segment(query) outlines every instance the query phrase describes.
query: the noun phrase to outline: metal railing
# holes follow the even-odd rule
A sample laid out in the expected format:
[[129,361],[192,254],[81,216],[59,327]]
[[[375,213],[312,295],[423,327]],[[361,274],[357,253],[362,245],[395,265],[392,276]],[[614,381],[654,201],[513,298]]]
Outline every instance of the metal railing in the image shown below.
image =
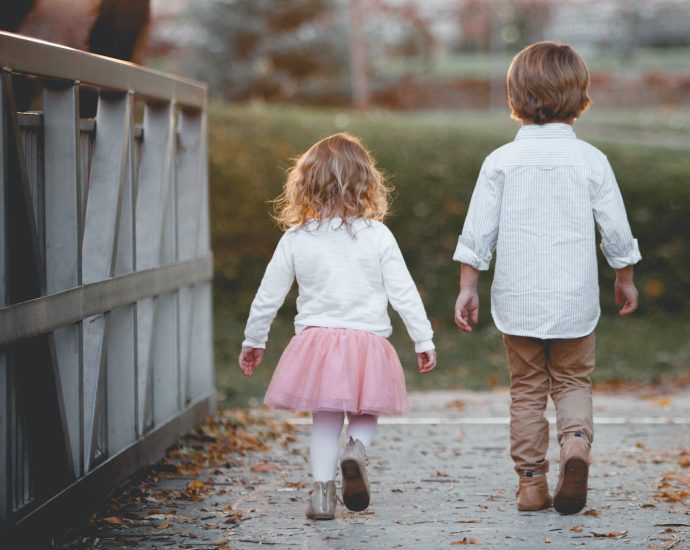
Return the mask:
[[[206,90],[204,85],[127,63],[8,33],[0,33],[0,434],[0,525],[7,535],[48,514],[53,521],[94,502],[143,465],[159,457],[180,431],[190,428],[212,408],[213,374],[211,294],[212,260],[210,248],[206,126]],[[96,118],[80,118],[80,96],[84,93],[98,93]],[[17,99],[31,104],[32,111],[17,112]]]

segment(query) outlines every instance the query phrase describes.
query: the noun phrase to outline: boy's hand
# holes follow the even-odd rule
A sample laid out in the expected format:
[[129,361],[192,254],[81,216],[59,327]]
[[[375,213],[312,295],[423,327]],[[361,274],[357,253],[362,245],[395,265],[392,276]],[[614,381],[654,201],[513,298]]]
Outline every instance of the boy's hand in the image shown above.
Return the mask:
[[428,373],[436,367],[436,363],[437,359],[435,350],[430,350],[425,352],[417,353],[417,356],[419,371],[422,374]]
[[258,367],[262,360],[265,349],[255,348],[243,347],[239,357],[239,366],[245,376],[251,377],[254,370]]
[[462,332],[468,333],[472,331],[469,321],[476,325],[479,317],[479,298],[476,289],[461,288],[460,292],[455,305],[455,312],[454,317],[455,323]]
[[624,303],[623,307],[620,309],[619,314],[622,316],[627,316],[632,314],[638,307],[638,292],[633,282],[621,282],[617,278],[614,287],[615,302],[619,305]]
[[638,308],[638,292],[633,281],[633,266],[628,266],[624,268],[616,270],[617,275],[614,286],[614,291],[615,301],[617,305],[624,304],[618,313],[622,316],[627,316],[633,313]]

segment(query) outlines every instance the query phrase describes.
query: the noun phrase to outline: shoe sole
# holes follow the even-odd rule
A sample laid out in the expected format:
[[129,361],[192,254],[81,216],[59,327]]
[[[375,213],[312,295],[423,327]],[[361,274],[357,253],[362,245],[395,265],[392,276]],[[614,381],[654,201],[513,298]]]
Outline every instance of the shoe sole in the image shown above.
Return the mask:
[[549,508],[553,505],[552,504],[551,500],[546,501],[546,502],[539,506],[530,506],[522,505],[518,504],[517,507],[518,511],[541,511]]
[[358,461],[351,459],[342,460],[341,467],[343,478],[343,501],[346,507],[352,511],[363,511],[370,505],[370,495],[365,482]]
[[574,514],[583,509],[586,503],[587,495],[588,465],[586,461],[580,458],[571,458],[563,465],[563,481],[561,487],[554,496],[554,508],[561,514],[567,515]]
[[307,518],[313,520],[333,520],[335,516],[326,514],[324,515],[319,514],[317,515],[307,515]]

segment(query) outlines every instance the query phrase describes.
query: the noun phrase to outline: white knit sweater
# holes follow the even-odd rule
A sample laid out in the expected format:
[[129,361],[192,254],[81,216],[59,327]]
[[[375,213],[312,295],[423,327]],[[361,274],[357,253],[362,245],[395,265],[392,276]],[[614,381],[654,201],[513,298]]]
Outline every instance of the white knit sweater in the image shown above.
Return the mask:
[[245,332],[243,347],[264,348],[271,323],[296,278],[299,286],[295,324],[296,333],[309,326],[357,329],[386,337],[393,332],[387,312],[388,301],[401,316],[418,353],[434,349],[433,332],[421,299],[393,235],[385,225],[379,222],[358,218],[351,220],[351,231],[338,219],[323,221],[320,226],[314,221],[306,228],[293,227],[283,235],[267,268],[252,305]]

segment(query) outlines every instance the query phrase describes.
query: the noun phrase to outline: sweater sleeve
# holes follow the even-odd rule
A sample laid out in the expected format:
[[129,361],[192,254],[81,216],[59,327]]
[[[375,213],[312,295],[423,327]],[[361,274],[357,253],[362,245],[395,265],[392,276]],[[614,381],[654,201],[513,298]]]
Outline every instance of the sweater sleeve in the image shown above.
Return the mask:
[[265,348],[270,326],[292,285],[295,275],[293,262],[289,244],[289,234],[285,233],[280,240],[271,260],[267,267],[256,295],[252,303],[248,320],[246,326],[242,347]]
[[398,245],[392,233],[384,226],[385,231],[381,243],[381,266],[384,286],[389,300],[392,306],[400,315],[407,328],[408,333],[415,344],[415,351],[419,353],[434,349],[433,336],[433,331],[425,311],[420,295],[408,270]]

